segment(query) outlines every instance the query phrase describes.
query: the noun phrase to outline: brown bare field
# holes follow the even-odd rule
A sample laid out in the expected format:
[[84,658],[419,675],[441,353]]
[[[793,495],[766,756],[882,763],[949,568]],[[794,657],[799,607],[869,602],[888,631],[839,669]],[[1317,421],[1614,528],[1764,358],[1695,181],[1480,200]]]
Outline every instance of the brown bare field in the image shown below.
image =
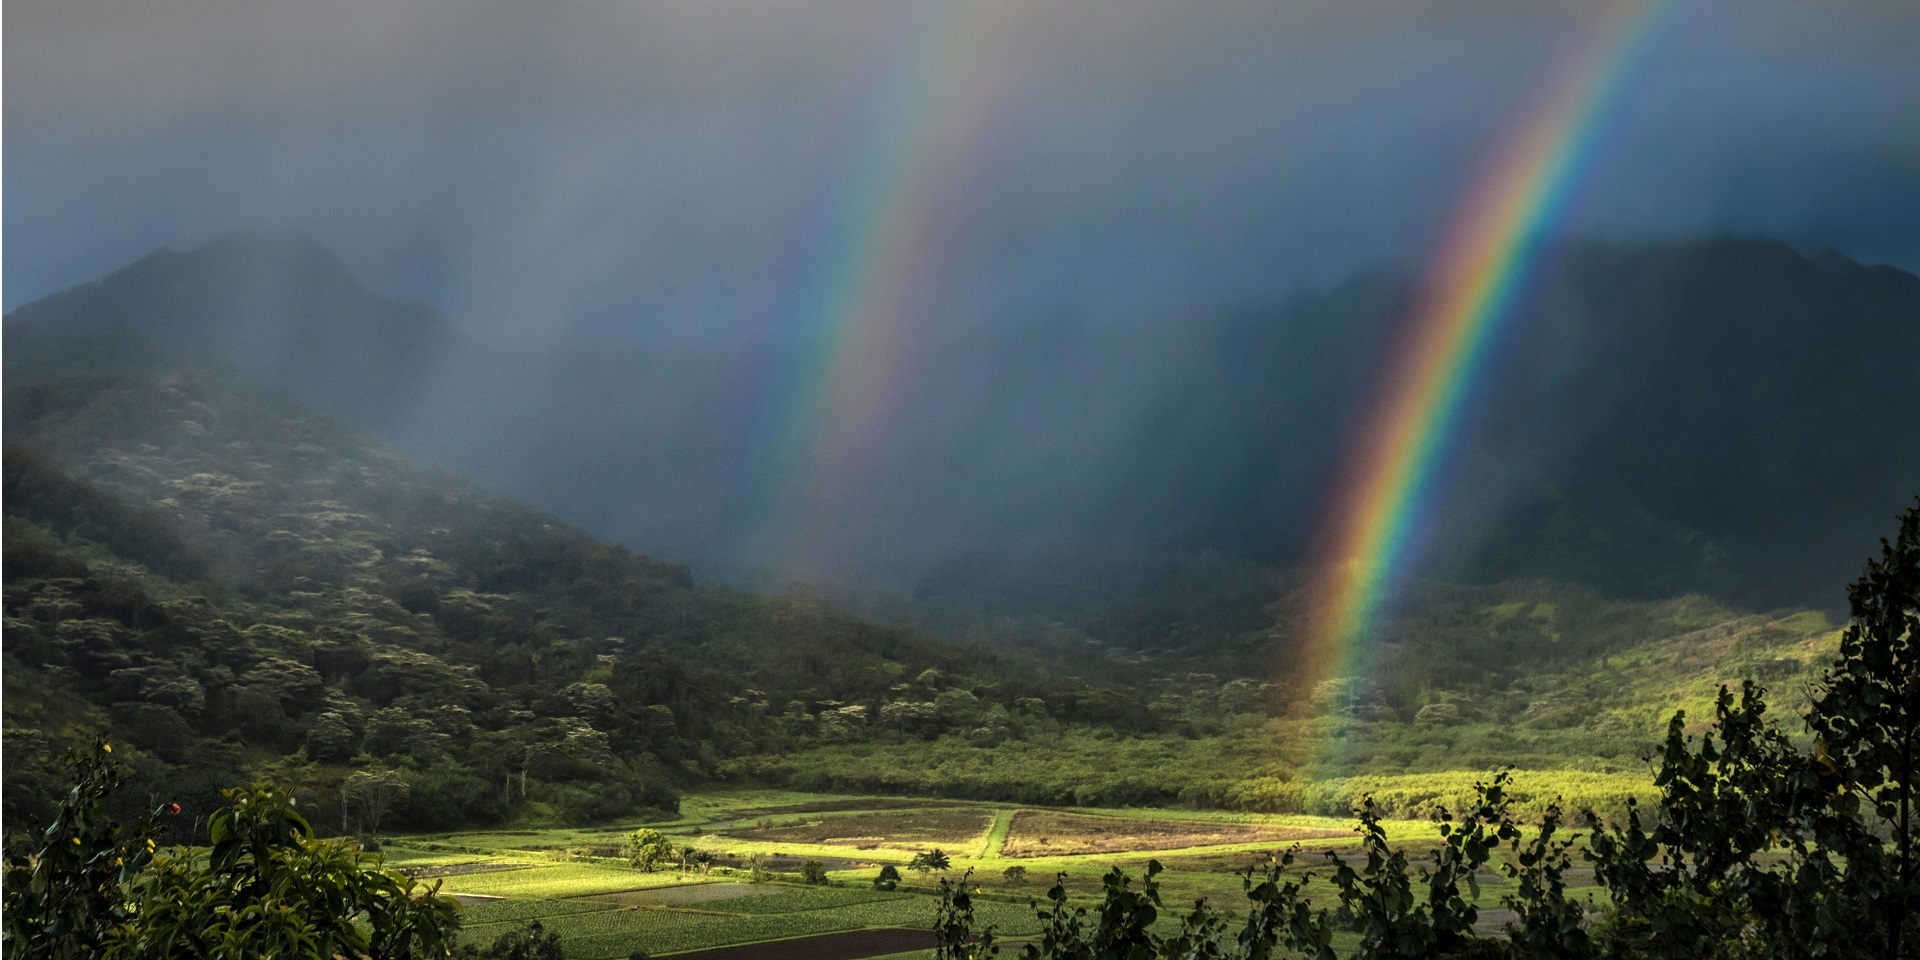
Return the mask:
[[916,847],[944,844],[961,844],[977,839],[987,830],[993,815],[991,810],[962,808],[943,810],[822,817],[763,826],[743,826],[720,831],[723,836],[754,841],[822,844],[871,849],[882,845]]
[[964,802],[933,799],[894,798],[881,798],[869,799],[850,798],[844,799],[814,801],[780,806],[746,808],[730,812],[727,816],[736,821],[771,816],[844,811],[872,811],[967,806]]
[[1002,853],[1006,858],[1095,853],[1121,853],[1176,849],[1206,845],[1288,841],[1348,836],[1343,832],[1243,824],[1123,818],[1040,810],[1020,810],[1014,814]]

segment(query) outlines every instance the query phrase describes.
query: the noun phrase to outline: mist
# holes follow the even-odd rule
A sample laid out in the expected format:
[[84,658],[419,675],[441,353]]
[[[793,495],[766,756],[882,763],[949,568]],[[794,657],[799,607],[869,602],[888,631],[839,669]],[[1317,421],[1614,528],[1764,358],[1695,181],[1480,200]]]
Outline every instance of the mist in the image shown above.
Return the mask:
[[[897,2],[260,4],[223,0],[12,3],[6,43],[6,309],[109,272],[162,246],[190,249],[239,229],[295,230],[315,238],[376,293],[433,307],[459,330],[413,400],[373,424],[395,442],[651,553],[744,586],[913,584],[954,557],[1126,542],[1291,564],[1304,550],[1407,293],[1490,151],[1592,25],[1592,4],[1500,0],[1171,4],[1107,0],[946,6]],[[1890,0],[1809,6],[1782,2],[1672,2],[1592,147],[1597,154],[1506,370],[1579,366],[1588,342],[1656,327],[1596,323],[1579,263],[1637,285],[1643,305],[1684,287],[1737,314],[1725,293],[1765,269],[1787,270],[1814,311],[1829,280],[1876,263],[1920,271],[1920,7]],[[1488,387],[1447,508],[1453,530],[1572,498],[1589,514],[1653,513],[1650,528],[1712,526],[1676,486],[1567,491],[1565,476],[1636,401],[1583,365],[1593,403],[1537,404],[1554,385]],[[802,412],[833,348],[816,305],[840,290],[880,289],[898,348],[860,425]],[[1877,529],[1920,477],[1904,454],[1859,492],[1837,556],[1860,556],[1852,531]],[[1736,500],[1774,507],[1854,462],[1837,461]],[[1802,275],[1769,247],[1681,248],[1731,237],[1776,240],[1830,265]],[[1690,256],[1715,263],[1722,285],[1648,279]],[[1748,520],[1707,531],[1754,552]],[[1755,460],[1810,459],[1813,445],[1753,452]],[[1791,409],[1804,395],[1785,385],[1755,400]],[[1905,316],[1911,289],[1888,280],[1887,309]],[[817,452],[835,429],[847,433],[842,460]],[[1457,532],[1461,557],[1500,537]],[[1495,572],[1541,573],[1531,558]]]

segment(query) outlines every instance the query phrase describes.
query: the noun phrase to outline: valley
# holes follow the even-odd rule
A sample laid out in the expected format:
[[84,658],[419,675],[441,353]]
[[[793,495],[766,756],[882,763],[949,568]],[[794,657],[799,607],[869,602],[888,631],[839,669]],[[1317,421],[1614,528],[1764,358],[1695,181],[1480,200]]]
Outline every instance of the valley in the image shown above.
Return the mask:
[[[728,960],[921,955],[969,883],[968,930],[1029,942],[1137,893],[1153,861],[1158,902],[1139,935],[1182,937],[1187,914],[1208,937],[1287,897],[1379,904],[1446,845],[1432,817],[1474,815],[1504,831],[1505,853],[1474,860],[1456,900],[1478,934],[1505,936],[1507,922],[1559,923],[1536,910],[1597,911],[1610,902],[1586,813],[1614,826],[1674,803],[1674,768],[1719,734],[1745,681],[1765,686],[1774,718],[1805,715],[1849,636],[1839,600],[1768,608],[1699,592],[1607,590],[1608,578],[1473,578],[1472,566],[1422,571],[1399,582],[1354,670],[1330,672],[1312,650],[1314,583],[1296,568],[1213,551],[1066,539],[1037,554],[977,555],[905,592],[834,593],[800,581],[772,594],[728,588],[431,464],[282,382],[210,357],[150,352],[130,329],[94,330],[77,339],[34,328],[24,338],[41,367],[11,367],[5,400],[5,816],[10,826],[58,819],[72,802],[70,757],[109,752],[122,783],[100,810],[125,823],[164,803],[148,838],[187,864],[218,842],[236,788],[271,789],[327,843],[378,848],[381,865],[462,900],[457,939],[466,956],[509,956],[534,920],[569,960],[675,955]],[[1337,955],[1367,951],[1374,935],[1321,918],[1299,921]],[[1763,753],[1781,763],[1825,749],[1804,725],[1784,724]],[[640,870],[624,849],[635,831],[656,831],[669,854]],[[1547,552],[1579,552],[1582,534],[1549,525],[1536,532]],[[1520,857],[1519,836],[1557,822],[1561,845]],[[1495,813],[1482,790],[1495,771],[1510,771]],[[1062,873],[1058,915],[1033,911]],[[1518,872],[1561,858],[1553,883]],[[1371,839],[1354,828],[1360,810],[1378,826]]]
[[[1145,808],[1064,810],[947,803],[916,807],[916,800],[749,790],[688,795],[676,820],[575,830],[493,831],[394,836],[383,845],[388,864],[440,882],[465,901],[463,937],[485,941],[531,919],[560,934],[570,959],[626,958],[634,949],[661,956],[788,940],[807,954],[843,960],[893,955],[836,945],[835,932],[877,929],[927,931],[934,921],[941,877],[975,886],[981,920],[1015,943],[1040,929],[1028,901],[1044,899],[1059,873],[1074,905],[1097,905],[1102,876],[1116,867],[1138,880],[1150,857],[1165,866],[1158,880],[1172,926],[1180,907],[1202,897],[1229,910],[1244,897],[1240,873],[1297,844],[1307,870],[1330,854],[1353,858],[1358,845],[1349,821],[1327,817],[1215,813]],[[617,852],[626,834],[641,825],[714,857],[709,865],[664,863],[648,873],[632,868]],[[1390,824],[1389,833],[1412,850],[1432,847],[1432,824],[1408,819]],[[920,834],[924,823],[957,820],[958,813],[985,827],[968,836],[951,833],[937,845]],[[1505,920],[1497,901],[1510,884],[1492,872],[1483,877],[1489,930]],[[907,869],[912,856],[936,848],[948,854],[952,865],[941,871]],[[883,864],[894,864],[903,878],[897,889],[878,890],[873,882]],[[822,883],[803,883],[798,867],[809,859],[827,866]],[[821,843],[770,836],[817,836]]]

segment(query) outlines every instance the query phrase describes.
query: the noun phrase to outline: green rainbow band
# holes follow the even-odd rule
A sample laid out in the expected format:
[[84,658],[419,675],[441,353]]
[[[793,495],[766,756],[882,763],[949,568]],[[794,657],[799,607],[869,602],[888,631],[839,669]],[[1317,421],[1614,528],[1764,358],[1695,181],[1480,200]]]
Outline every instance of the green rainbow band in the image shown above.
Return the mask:
[[825,519],[842,513],[833,508],[869,467],[867,450],[910,377],[916,349],[909,320],[924,307],[924,287],[939,254],[977,134],[1010,78],[994,72],[994,46],[1020,8],[1017,0],[922,0],[904,13],[911,20],[900,40],[906,47],[898,75],[874,78],[889,90],[852,164],[861,172],[829,215],[835,222],[811,258],[802,287],[787,296],[797,307],[787,322],[801,331],[793,369],[780,379],[790,387],[768,402],[780,415],[769,431],[778,453],[754,524],[759,530],[756,561],[769,568],[804,569],[833,538]]
[[1308,597],[1306,634],[1294,675],[1313,682],[1362,674],[1384,602],[1408,561],[1411,543],[1430,506],[1431,488],[1498,333],[1542,260],[1545,242],[1570,209],[1572,196],[1596,157],[1609,110],[1653,31],[1660,0],[1642,0],[1613,6],[1589,43],[1563,67],[1556,81],[1500,147],[1459,208],[1420,289],[1337,485],[1319,541]]

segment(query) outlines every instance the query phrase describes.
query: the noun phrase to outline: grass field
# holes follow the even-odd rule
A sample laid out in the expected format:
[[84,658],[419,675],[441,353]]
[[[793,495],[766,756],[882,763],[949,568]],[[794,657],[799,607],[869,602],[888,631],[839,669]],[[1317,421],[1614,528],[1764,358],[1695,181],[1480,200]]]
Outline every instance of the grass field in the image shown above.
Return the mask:
[[[593,829],[511,830],[393,838],[386,850],[389,864],[439,879],[448,893],[504,898],[467,906],[463,937],[483,942],[532,919],[559,933],[570,960],[624,958],[638,949],[657,956],[717,947],[881,927],[930,928],[940,874],[904,870],[914,852],[940,846],[953,858],[946,878],[970,877],[982,923],[996,923],[1003,938],[1036,932],[1030,903],[1062,876],[1071,897],[1091,904],[1107,871],[1116,866],[1139,878],[1150,858],[1164,864],[1160,882],[1169,914],[1201,897],[1229,911],[1244,900],[1240,873],[1296,845],[1305,869],[1326,873],[1327,857],[1356,853],[1351,821],[1328,817],[1128,808],[1059,810],[986,803],[807,794],[790,791],[733,791],[687,797],[677,820],[649,825],[674,841],[714,853],[725,866],[685,874],[672,865],[649,873],[590,855],[616,849],[623,835],[641,824],[611,824]],[[1399,819],[1386,824],[1389,836],[1417,857],[1436,843],[1431,823]],[[829,865],[829,886],[801,886],[796,873],[765,873],[765,864],[794,871],[808,857]],[[1504,878],[1484,874],[1482,904],[1496,926]],[[1391,785],[1443,798],[1459,788],[1450,777]],[[905,882],[895,891],[875,891],[871,881],[886,862],[901,867]],[[1569,880],[1583,896],[1592,881],[1576,871]],[[758,880],[744,866],[752,857],[763,865]]]

